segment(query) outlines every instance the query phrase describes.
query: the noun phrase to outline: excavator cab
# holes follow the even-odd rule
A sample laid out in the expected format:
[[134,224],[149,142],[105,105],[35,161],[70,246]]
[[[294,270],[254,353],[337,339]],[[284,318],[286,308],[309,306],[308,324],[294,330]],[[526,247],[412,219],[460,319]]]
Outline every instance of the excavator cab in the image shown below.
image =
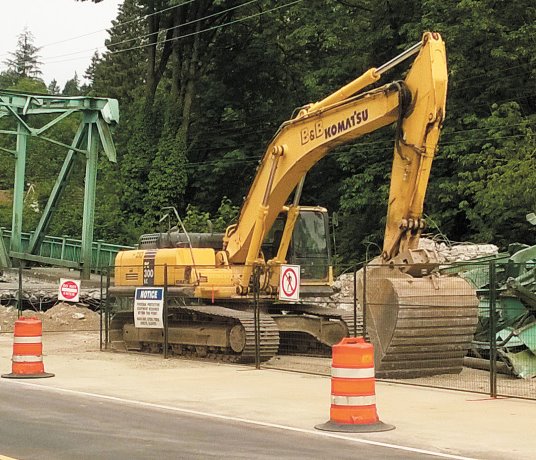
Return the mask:
[[[324,285],[329,286],[333,279],[332,268],[330,237],[328,212],[325,208],[312,206],[301,206],[294,228],[286,259],[287,263],[300,266],[301,286],[316,285]],[[276,256],[282,239],[287,213],[281,212],[263,241],[262,250],[265,260],[270,260]]]

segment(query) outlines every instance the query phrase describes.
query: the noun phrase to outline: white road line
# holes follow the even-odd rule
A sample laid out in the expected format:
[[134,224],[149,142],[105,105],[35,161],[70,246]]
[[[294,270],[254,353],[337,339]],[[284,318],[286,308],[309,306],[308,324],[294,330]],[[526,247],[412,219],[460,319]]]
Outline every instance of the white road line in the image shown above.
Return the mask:
[[51,391],[95,398],[118,402],[136,406],[159,409],[211,418],[248,424],[253,425],[318,436],[323,437],[343,440],[356,443],[371,445],[398,450],[424,454],[436,457],[458,460],[477,460],[473,458],[415,448],[394,444],[386,443],[342,435],[323,431],[311,430],[242,418],[211,413],[183,408],[164,405],[99,394],[61,388],[46,386],[38,384],[14,380],[4,381],[6,382],[26,386],[45,391]]

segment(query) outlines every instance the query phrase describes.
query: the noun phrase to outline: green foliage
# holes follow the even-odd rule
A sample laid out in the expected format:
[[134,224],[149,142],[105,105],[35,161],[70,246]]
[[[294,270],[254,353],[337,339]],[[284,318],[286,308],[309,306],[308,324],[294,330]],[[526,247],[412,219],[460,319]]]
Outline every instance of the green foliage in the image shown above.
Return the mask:
[[198,232],[202,233],[209,232],[210,228],[211,219],[210,218],[210,213],[205,211],[201,211],[197,206],[189,204],[186,209],[186,213],[184,218],[183,223],[185,227],[188,232]]
[[182,207],[184,200],[184,193],[186,188],[187,180],[186,166],[187,162],[186,153],[186,137],[184,131],[179,129],[175,134],[174,128],[167,125],[160,139],[157,153],[155,158],[152,163],[148,178],[147,212],[155,217],[159,214],[160,208],[172,206],[178,208]]
[[203,233],[208,232],[224,232],[229,225],[238,217],[239,208],[233,205],[231,201],[225,196],[221,201],[219,208],[212,218],[210,212],[205,211],[201,211],[199,207],[194,205],[189,204],[186,210],[186,214],[183,220],[184,224],[188,232],[199,232]]
[[52,95],[59,95],[60,93],[60,88],[57,82],[57,80],[53,79],[50,83],[47,88],[49,94]]
[[[274,2],[263,0],[202,20],[198,19],[245,3],[232,0],[193,3],[138,20],[145,15],[174,6],[180,0],[125,0],[110,31],[106,52],[94,56],[86,73],[90,85],[81,87],[76,75],[61,92],[70,95],[84,94],[118,98],[122,120],[114,134],[120,165],[100,164],[95,228],[96,236],[117,242],[131,243],[144,231],[154,230],[162,206],[177,206],[189,231],[209,231],[209,220],[214,231],[222,231],[237,217],[238,209],[254,177],[256,166],[279,125],[291,117],[295,108],[322,98],[370,68],[377,67],[419,40],[424,30],[440,31],[447,44],[449,75],[447,114],[425,202],[425,212],[451,240],[489,241],[503,246],[515,240],[536,244],[536,236],[524,219],[525,213],[536,211],[535,194],[536,55],[534,48],[536,17],[533,1],[451,0],[364,0],[358,1],[312,0],[258,15],[274,7]],[[323,205],[338,213],[337,256],[341,263],[361,260],[379,253],[384,231],[394,134],[393,128],[385,128],[330,153],[307,175],[301,203]],[[31,141],[28,178],[35,188],[41,210],[63,158],[62,148]],[[69,189],[76,204],[60,209],[63,222],[52,223],[57,234],[79,232],[81,189]],[[0,87],[36,92],[47,92],[45,85],[36,78],[22,78],[12,69],[0,73]],[[66,121],[49,133],[70,144],[77,121]],[[12,160],[10,156],[0,177],[0,188],[12,188]],[[403,78],[407,63],[383,76],[381,83]],[[14,149],[13,141],[0,138],[1,147]],[[11,222],[4,203],[0,218]],[[48,91],[56,95],[60,89],[51,82]],[[160,44],[149,47],[150,37],[158,37]],[[28,208],[24,218],[31,222],[35,217]],[[0,119],[0,129],[13,128]],[[82,183],[84,174],[73,178]]]
[[81,95],[80,82],[77,74],[75,71],[75,73],[72,79],[71,79],[66,82],[61,94],[64,96],[77,96]]
[[524,217],[526,213],[536,208],[536,196],[534,192],[536,183],[536,139],[533,131],[535,116],[532,123],[521,115],[519,104],[512,102],[499,105],[493,104],[491,117],[480,119],[477,125],[485,139],[479,148],[469,153],[463,161],[465,169],[459,172],[460,184],[466,184],[457,192],[462,198],[458,207],[466,214],[472,234],[481,241],[493,241],[503,246],[513,241],[533,242],[527,240],[527,224]]
[[239,207],[232,204],[231,200],[224,196],[217,211],[215,218],[213,222],[213,228],[215,232],[224,232],[226,228],[238,218],[239,211]]
[[32,78],[24,77],[17,77],[12,83],[11,85],[6,87],[7,89],[24,93],[34,93],[47,94],[47,89],[45,83],[41,80]]
[[146,107],[139,110],[131,122],[131,135],[126,146],[126,150],[120,162],[121,177],[122,211],[130,224],[140,229],[140,233],[154,222],[154,212],[145,220],[145,214],[147,210],[145,206],[149,194],[148,179],[150,173],[152,160],[156,153],[154,130],[154,119],[150,109]]

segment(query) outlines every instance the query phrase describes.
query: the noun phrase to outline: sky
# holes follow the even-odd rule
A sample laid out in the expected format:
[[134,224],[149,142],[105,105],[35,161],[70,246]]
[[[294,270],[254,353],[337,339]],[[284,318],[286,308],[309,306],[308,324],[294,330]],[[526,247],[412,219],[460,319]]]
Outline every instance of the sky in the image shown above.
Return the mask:
[[39,53],[42,74],[41,78],[48,84],[55,78],[62,90],[66,81],[72,79],[76,71],[81,81],[96,49],[101,55],[104,48],[104,42],[108,35],[106,31],[111,25],[111,21],[116,18],[119,6],[124,0],[105,0],[96,4],[91,1],[80,2],[73,0],[0,0],[2,19],[0,27],[0,71],[6,70],[5,61],[16,48],[18,37],[26,27],[33,34],[35,46],[42,47]]

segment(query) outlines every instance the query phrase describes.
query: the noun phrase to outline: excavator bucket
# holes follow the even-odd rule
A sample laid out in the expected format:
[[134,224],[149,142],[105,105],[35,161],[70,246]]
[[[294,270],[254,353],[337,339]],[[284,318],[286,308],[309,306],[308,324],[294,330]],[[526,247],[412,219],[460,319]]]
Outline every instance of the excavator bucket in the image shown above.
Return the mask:
[[[477,325],[478,301],[474,289],[462,278],[433,274],[421,277],[414,277],[406,273],[400,268],[385,265],[367,267],[365,275],[361,279],[358,295],[365,311],[367,333],[375,347],[375,365],[377,378],[412,378],[450,373],[458,373],[462,370],[464,357],[469,349]],[[366,290],[366,302],[363,302],[363,294]]]

